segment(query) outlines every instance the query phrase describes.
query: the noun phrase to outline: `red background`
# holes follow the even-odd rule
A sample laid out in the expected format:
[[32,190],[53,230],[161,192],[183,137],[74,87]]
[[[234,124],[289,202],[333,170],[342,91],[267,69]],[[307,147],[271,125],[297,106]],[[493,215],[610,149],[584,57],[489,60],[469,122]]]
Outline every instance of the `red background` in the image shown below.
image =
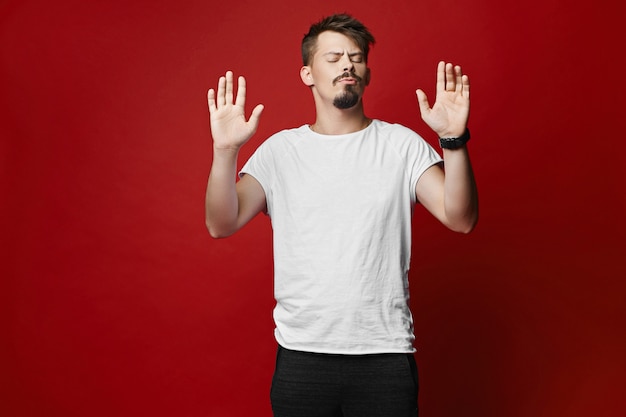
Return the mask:
[[469,237],[447,231],[421,209],[416,211],[411,280],[421,382],[420,404],[423,416],[623,416],[626,409],[625,207],[624,2],[596,2],[575,5],[554,0],[506,2],[500,0],[466,1],[307,2],[259,1],[0,1],[0,166],[1,170],[0,411],[1,416],[270,416],[269,390],[274,358],[271,241],[269,220],[261,215],[236,237],[212,241],[204,227],[202,199],[212,156],[205,93],[228,68],[249,78],[249,110],[260,101],[266,106],[259,131],[242,154],[242,162],[271,132],[313,121],[312,97],[299,79],[299,44],[310,23],[329,13],[349,11],[369,26],[379,41],[371,53],[372,83],[365,97],[367,115],[413,127],[435,145],[437,140],[419,119],[414,89],[422,86],[433,100],[436,62],[442,59],[460,63],[472,79],[471,151],[481,198],[481,220]]

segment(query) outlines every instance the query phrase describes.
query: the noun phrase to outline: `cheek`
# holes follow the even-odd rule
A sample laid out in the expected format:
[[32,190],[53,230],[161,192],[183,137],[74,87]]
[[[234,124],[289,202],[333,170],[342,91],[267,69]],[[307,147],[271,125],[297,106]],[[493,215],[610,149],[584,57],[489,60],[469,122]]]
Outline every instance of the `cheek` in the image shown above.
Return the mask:
[[322,82],[328,84],[332,84],[332,80],[334,80],[341,71],[333,68],[327,68],[322,71],[315,76],[318,78],[316,78],[318,82]]

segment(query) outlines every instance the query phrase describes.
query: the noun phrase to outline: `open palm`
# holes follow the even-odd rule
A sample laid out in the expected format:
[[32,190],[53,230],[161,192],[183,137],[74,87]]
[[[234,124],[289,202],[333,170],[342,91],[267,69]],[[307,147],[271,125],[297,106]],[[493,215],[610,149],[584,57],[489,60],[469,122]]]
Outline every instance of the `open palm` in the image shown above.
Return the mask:
[[467,75],[463,75],[460,66],[454,66],[449,63],[439,62],[437,70],[436,99],[432,108],[430,107],[425,93],[419,89],[416,91],[421,115],[425,123],[441,137],[458,137],[462,135],[466,129],[469,116],[470,101],[469,98],[469,79]]
[[209,90],[207,96],[210,115],[211,132],[215,147],[222,149],[230,149],[237,150],[250,139],[257,129],[260,117],[263,110],[263,105],[259,104],[253,110],[248,121],[245,117],[246,85],[245,78],[241,76],[238,79],[238,85],[236,97],[234,96],[233,85],[233,73],[229,70],[224,76],[220,77],[218,84],[217,93],[212,89]]

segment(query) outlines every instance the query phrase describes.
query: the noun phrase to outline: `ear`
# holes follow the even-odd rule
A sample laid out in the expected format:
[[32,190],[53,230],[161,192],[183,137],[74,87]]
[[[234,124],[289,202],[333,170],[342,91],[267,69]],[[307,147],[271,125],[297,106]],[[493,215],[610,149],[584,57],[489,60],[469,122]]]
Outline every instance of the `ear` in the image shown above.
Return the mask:
[[314,84],[310,68],[309,66],[303,66],[300,71],[300,76],[302,81],[305,85],[310,87],[310,86],[314,85]]
[[369,66],[366,70],[366,72],[364,78],[364,82],[365,86],[368,86],[370,82],[370,75],[371,77],[370,70]]

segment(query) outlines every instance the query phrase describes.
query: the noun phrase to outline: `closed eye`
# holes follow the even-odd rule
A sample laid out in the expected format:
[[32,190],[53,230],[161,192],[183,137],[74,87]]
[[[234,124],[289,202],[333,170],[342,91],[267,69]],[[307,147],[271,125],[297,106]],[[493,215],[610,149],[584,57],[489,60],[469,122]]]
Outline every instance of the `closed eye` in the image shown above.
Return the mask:
[[[330,63],[338,62],[344,54],[339,52],[330,52],[325,54],[324,54],[326,58],[327,62],[332,62]],[[351,62],[356,63],[360,63],[364,62],[364,57],[362,52],[356,52],[348,54],[348,56]]]
[[325,54],[327,58],[326,58],[328,62],[338,62],[343,54],[343,53],[334,52],[330,52],[330,53]]
[[360,52],[358,53],[349,54],[349,59],[350,57],[351,62],[356,63],[362,63],[363,61],[363,54]]

